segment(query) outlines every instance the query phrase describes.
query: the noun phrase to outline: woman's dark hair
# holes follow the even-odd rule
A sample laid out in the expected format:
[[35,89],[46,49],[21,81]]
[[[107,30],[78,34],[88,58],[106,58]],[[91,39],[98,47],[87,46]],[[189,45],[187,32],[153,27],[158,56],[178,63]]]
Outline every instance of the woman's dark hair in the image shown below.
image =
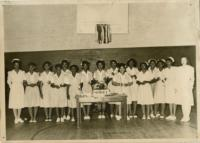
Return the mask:
[[71,65],[70,68],[71,71],[73,67],[77,70],[75,71],[78,72],[79,71],[79,67],[76,65]]
[[164,66],[165,68],[166,64],[164,61],[160,60],[158,60],[156,64],[157,68],[158,66],[158,64],[161,63],[163,64],[163,68]]
[[103,65],[103,70],[105,67],[105,61],[101,60],[98,60],[96,63],[97,68],[100,63]]
[[142,67],[141,69],[142,65],[145,65],[146,69],[148,69],[148,64],[144,62],[141,62],[139,67],[141,71]]
[[132,66],[137,67],[137,61],[134,59],[132,58],[127,61],[127,66],[129,66],[131,61],[132,61],[134,65]]
[[110,64],[114,63],[113,62],[117,64],[117,61],[115,60],[110,60]]
[[81,64],[82,68],[85,63],[89,68],[90,64],[88,61],[87,61],[82,61]]
[[43,70],[44,68],[44,67],[47,63],[49,66],[51,70],[52,66],[51,62],[47,61],[45,61],[42,66]]
[[66,60],[62,60],[61,63],[61,65],[62,67],[65,62],[69,67],[70,63],[70,62]]
[[126,64],[122,63],[119,63],[118,66],[118,71],[120,71],[120,67],[123,67],[125,70],[126,72]]

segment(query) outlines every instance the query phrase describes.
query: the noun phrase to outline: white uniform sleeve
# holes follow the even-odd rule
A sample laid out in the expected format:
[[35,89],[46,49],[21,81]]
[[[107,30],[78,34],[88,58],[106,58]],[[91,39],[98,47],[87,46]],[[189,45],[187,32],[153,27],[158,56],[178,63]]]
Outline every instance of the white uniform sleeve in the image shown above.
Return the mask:
[[8,75],[8,77],[7,82],[9,86],[10,87],[11,87],[12,81],[11,76],[11,72],[9,70]]
[[40,81],[39,80],[39,73],[36,72],[35,79],[36,77],[36,82]]
[[42,73],[39,73],[39,75],[38,80],[41,81],[42,81]]
[[96,81],[98,77],[96,70],[93,75],[93,77]]
[[69,75],[65,76],[64,77],[64,84],[68,84],[69,86],[70,82]]
[[49,76],[49,80],[51,83],[55,83],[55,76],[52,72]]
[[138,81],[142,82],[141,75],[139,72],[137,75],[137,81]]
[[190,84],[193,89],[194,83],[194,68],[192,66],[190,69]]
[[90,72],[89,75],[90,81],[93,80],[93,76],[94,76],[92,72]]
[[118,75],[115,75],[113,78],[113,82],[121,83],[121,82]]
[[133,81],[130,75],[127,74],[127,81],[128,83],[133,82]]
[[27,80],[26,75],[26,74],[23,70],[22,72],[22,76],[23,80]]

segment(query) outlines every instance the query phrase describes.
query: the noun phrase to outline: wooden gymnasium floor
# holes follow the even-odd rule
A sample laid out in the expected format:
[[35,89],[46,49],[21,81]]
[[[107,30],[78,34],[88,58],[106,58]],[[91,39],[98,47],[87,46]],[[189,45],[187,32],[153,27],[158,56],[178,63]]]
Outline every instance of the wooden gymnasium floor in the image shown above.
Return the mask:
[[[64,123],[55,123],[55,111],[53,111],[53,122],[44,122],[44,113],[41,108],[38,113],[39,114],[38,118],[39,122],[37,123],[30,123],[26,122],[22,124],[15,125],[13,122],[13,114],[11,110],[7,110],[7,117],[6,122],[7,128],[6,132],[7,136],[7,140],[60,140],[83,139],[137,139],[160,138],[196,138],[197,132],[196,110],[197,109],[193,108],[191,114],[191,121],[188,123],[182,123],[178,120],[181,120],[182,114],[179,106],[177,109],[177,113],[178,121],[168,121],[159,119],[147,120],[143,120],[139,118],[130,120],[125,125],[123,122],[117,121],[114,119],[107,119],[103,120],[93,119],[89,121],[83,121],[80,129],[76,129],[76,124],[69,121],[67,121]],[[22,118],[28,117],[27,109],[23,109]],[[137,111],[139,116],[141,117],[141,108],[139,105]]]

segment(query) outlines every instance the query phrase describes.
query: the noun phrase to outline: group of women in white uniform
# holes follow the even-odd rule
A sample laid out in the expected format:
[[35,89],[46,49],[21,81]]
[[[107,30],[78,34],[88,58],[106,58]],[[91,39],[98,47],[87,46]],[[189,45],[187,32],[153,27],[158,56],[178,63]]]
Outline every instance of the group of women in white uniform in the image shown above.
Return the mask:
[[[194,75],[194,68],[188,64],[188,60],[185,56],[181,58],[181,66],[173,66],[174,60],[173,56],[168,58],[159,60],[151,59],[146,62],[141,62],[137,68],[137,62],[133,59],[129,59],[127,63],[118,63],[114,60],[110,60],[110,67],[105,71],[105,62],[102,60],[96,61],[96,69],[93,74],[90,70],[90,63],[87,61],[82,61],[81,65],[82,69],[79,73],[79,67],[76,65],[69,66],[69,62],[67,60],[63,60],[61,64],[56,64],[54,72],[51,71],[52,64],[46,60],[43,65],[43,71],[39,73],[35,71],[36,67],[35,63],[29,63],[28,68],[28,72],[23,71],[20,67],[20,59],[12,59],[13,69],[8,72],[8,77],[7,82],[10,88],[9,103],[9,108],[14,110],[13,111],[15,119],[14,123],[23,123],[24,121],[21,117],[21,109],[27,107],[29,112],[30,118],[29,122],[37,122],[37,115],[38,107],[44,108],[45,116],[45,121],[52,121],[52,109],[55,108],[57,117],[56,122],[64,122],[64,120],[68,120],[75,121],[75,116],[74,111],[76,108],[76,95],[88,96],[92,96],[93,85],[97,83],[102,83],[108,86],[111,93],[124,93],[127,97],[127,120],[133,118],[137,118],[136,108],[139,103],[142,108],[142,119],[160,118],[164,118],[168,120],[176,120],[176,105],[182,105],[183,118],[180,120],[187,123],[190,119],[191,106],[194,105],[193,97]],[[110,118],[116,117],[117,121],[121,119],[120,103],[116,102],[110,102]],[[82,105],[84,114],[84,119],[86,120],[90,119],[90,113],[91,103],[86,103]],[[99,119],[105,119],[105,103],[98,107],[100,112],[98,116]],[[165,105],[169,103],[169,116],[166,116],[165,111]]]

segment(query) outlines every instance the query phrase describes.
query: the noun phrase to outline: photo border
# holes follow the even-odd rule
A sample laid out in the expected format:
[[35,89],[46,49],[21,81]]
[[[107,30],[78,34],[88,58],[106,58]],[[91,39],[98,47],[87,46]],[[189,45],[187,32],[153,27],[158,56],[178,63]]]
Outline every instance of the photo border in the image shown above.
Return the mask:
[[103,142],[118,142],[122,143],[127,142],[133,142],[131,141],[138,142],[169,142],[190,143],[195,143],[199,142],[200,134],[200,117],[200,104],[200,97],[199,99],[200,93],[200,40],[200,21],[199,23],[200,15],[200,10],[199,6],[200,0],[146,0],[95,0],[5,0],[0,2],[0,94],[1,96],[0,100],[1,104],[0,111],[1,131],[0,129],[1,137],[1,141],[4,142],[11,142],[9,143],[16,142],[49,142],[81,142],[85,143],[92,142],[100,142],[102,143],[102,140],[48,140],[34,140],[30,141],[24,140],[20,141],[12,141],[6,140],[6,122],[5,93],[5,76],[4,53],[5,49],[4,36],[4,21],[3,6],[6,5],[43,5],[64,4],[68,4],[99,3],[115,3],[113,2],[120,3],[149,3],[153,2],[153,3],[157,2],[159,3],[163,2],[168,3],[180,3],[189,2],[194,6],[195,20],[195,25],[194,36],[196,37],[195,41],[196,51],[196,84],[197,114],[197,138],[191,139],[178,138],[170,139],[122,139],[124,140],[118,139],[103,139]]

